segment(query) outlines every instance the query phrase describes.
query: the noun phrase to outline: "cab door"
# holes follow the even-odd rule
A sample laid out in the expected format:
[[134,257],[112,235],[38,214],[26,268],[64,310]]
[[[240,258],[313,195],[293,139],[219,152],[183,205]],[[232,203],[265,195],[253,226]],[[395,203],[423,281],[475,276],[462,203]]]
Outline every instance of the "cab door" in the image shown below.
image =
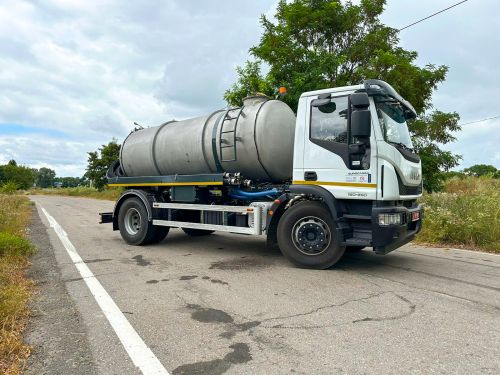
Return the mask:
[[[349,143],[350,139],[348,126],[349,106],[349,94],[340,92],[337,96],[332,96],[329,103],[320,106],[316,105],[326,101],[315,97],[308,98],[306,122],[303,167],[304,165],[303,183],[319,185],[331,191],[334,196],[339,199],[376,199],[376,186],[374,172],[376,168],[376,160],[373,156],[375,149],[370,149],[366,156],[366,161],[353,163],[349,154]],[[376,143],[371,141],[371,148],[376,147]]]

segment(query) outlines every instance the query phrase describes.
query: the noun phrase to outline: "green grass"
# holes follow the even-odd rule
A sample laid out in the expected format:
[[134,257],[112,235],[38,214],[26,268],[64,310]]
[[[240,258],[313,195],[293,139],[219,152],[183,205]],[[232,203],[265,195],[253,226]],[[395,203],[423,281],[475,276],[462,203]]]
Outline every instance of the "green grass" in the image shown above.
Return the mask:
[[21,237],[5,232],[0,232],[0,257],[7,256],[27,256],[31,255],[33,251],[33,247],[31,243],[27,240]]
[[30,218],[32,206],[27,197],[10,194],[0,194],[0,374],[21,374],[26,366],[26,361],[30,352],[30,347],[23,342],[23,333],[29,318],[28,302],[34,292],[34,283],[26,278],[26,272],[29,266],[28,256],[34,252],[34,247],[26,238],[26,229]]
[[454,178],[447,181],[444,192],[424,195],[422,202],[425,206],[425,217],[422,231],[417,237],[416,241],[422,243],[461,247],[496,252],[500,252],[500,179],[468,177],[464,178]]
[[123,188],[115,188],[111,187],[106,189],[102,191],[92,188],[88,187],[77,187],[73,188],[58,188],[36,189],[29,190],[29,194],[54,195],[58,195],[79,197],[83,197],[106,200],[116,200],[120,196],[123,191]]

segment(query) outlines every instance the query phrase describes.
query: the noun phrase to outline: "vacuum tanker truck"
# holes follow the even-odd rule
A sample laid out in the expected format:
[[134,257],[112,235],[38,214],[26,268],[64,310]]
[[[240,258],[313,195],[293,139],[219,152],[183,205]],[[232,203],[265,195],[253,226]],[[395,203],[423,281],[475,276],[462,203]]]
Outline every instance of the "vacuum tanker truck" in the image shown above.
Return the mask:
[[379,80],[366,80],[362,84],[302,93],[296,116],[285,102],[257,95],[245,98],[241,107],[218,110],[206,116],[180,121],[169,121],[159,126],[134,130],[123,142],[119,158],[107,172],[109,186],[125,187],[112,212],[101,213],[101,223],[111,223],[129,245],[144,245],[162,241],[171,228],[181,228],[189,236],[203,236],[218,231],[251,235],[266,235],[268,244],[277,246],[288,259],[299,266],[322,269],[330,267],[339,260],[347,248],[372,247],[377,254],[386,254],[410,241],[421,230],[423,210],[416,200],[422,195],[421,162],[413,147],[406,121],[417,117],[414,108],[386,82]]

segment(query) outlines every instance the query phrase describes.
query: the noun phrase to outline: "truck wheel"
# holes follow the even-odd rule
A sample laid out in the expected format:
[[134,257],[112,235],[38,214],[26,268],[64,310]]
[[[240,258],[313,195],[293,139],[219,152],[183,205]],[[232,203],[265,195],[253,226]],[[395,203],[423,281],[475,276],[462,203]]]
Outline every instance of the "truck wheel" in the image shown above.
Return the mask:
[[280,219],[277,232],[278,244],[283,254],[293,263],[299,266],[308,268],[323,269],[329,268],[337,262],[342,256],[345,250],[345,246],[340,246],[335,229],[335,224],[329,212],[325,206],[318,202],[306,201],[298,203],[287,210]]
[[128,244],[135,245],[145,245],[151,243],[155,240],[163,235],[163,232],[157,231],[157,227],[153,226],[148,220],[147,210],[142,201],[137,198],[128,198],[120,208],[118,216],[119,229],[122,237]]
[[198,236],[204,236],[212,234],[215,231],[211,230],[206,230],[190,228],[182,228],[183,232],[189,236],[197,237]]
[[153,241],[152,239],[151,243],[157,243],[162,241],[167,235],[169,231],[170,227],[160,226],[154,226],[155,233],[154,236]]
[[346,249],[346,251],[353,252],[358,252],[365,248],[365,246],[347,246]]

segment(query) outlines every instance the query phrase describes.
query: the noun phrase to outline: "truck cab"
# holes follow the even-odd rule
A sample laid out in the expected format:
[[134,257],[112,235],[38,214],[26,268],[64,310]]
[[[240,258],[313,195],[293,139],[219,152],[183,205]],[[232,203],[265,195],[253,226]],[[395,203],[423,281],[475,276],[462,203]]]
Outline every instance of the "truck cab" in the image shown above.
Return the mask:
[[345,245],[355,247],[372,246],[377,253],[385,254],[411,240],[420,229],[422,208],[416,203],[422,192],[421,160],[414,150],[406,121],[417,117],[414,108],[387,83],[380,80],[368,80],[360,85],[306,92],[300,96],[296,126],[293,166],[293,192],[310,187],[328,192],[334,199],[338,217],[344,224]]

